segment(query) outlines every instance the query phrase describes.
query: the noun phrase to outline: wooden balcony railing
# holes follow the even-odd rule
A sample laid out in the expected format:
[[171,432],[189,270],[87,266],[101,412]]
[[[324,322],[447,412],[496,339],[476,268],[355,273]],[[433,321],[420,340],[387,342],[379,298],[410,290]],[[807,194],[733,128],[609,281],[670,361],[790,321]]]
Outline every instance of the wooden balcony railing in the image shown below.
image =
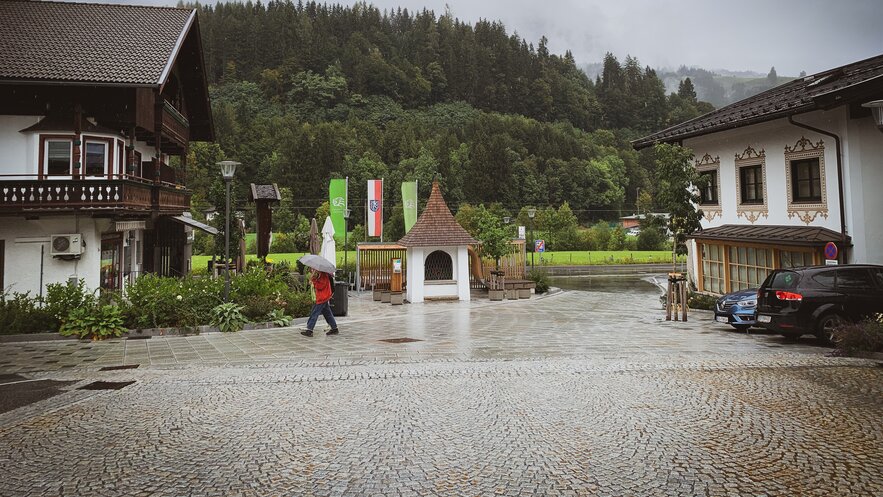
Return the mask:
[[6,213],[23,212],[68,210],[112,211],[116,210],[143,211],[182,212],[189,209],[190,192],[184,189],[166,185],[159,185],[131,179],[25,179],[0,177],[0,212]]
[[186,145],[189,141],[189,122],[170,102],[164,101],[162,116],[162,124],[163,132],[177,142]]

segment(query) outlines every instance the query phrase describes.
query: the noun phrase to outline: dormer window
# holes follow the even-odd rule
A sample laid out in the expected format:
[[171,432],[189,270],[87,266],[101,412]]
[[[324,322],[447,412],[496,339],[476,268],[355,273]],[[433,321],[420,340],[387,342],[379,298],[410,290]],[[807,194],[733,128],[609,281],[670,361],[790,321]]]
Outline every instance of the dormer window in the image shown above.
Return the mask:
[[72,161],[73,141],[70,139],[53,139],[45,139],[44,150],[45,155],[44,164],[44,170],[48,176],[71,175]]

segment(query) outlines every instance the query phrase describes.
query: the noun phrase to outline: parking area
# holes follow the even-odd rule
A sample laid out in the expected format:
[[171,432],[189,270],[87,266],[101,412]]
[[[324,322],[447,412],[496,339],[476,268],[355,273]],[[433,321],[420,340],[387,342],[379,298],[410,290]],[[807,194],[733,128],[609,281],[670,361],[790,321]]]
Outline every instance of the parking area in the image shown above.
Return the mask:
[[[339,336],[304,338],[292,329],[101,342],[34,342],[0,345],[0,371],[19,381],[51,381],[63,393],[0,414],[0,495],[248,495],[693,495],[880,495],[883,491],[883,430],[878,422],[883,402],[883,369],[870,361],[830,357],[812,339],[795,343],[773,335],[740,333],[712,322],[709,313],[694,312],[688,322],[664,322],[656,290],[648,284],[597,281],[591,287],[532,300],[385,306],[355,294]],[[138,368],[100,370],[127,364]]]

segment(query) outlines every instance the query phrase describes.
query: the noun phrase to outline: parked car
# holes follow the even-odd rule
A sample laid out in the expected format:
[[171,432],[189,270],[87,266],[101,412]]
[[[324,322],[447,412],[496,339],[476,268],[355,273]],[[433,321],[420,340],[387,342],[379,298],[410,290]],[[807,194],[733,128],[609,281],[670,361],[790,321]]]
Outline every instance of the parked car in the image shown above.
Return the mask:
[[843,265],[774,270],[765,280],[758,293],[757,324],[763,327],[793,338],[812,333],[823,340],[831,342],[835,328],[846,321],[856,321],[873,314],[883,312],[883,266],[871,265]]
[[757,303],[757,288],[753,288],[738,291],[727,294],[719,298],[715,305],[715,321],[720,323],[729,324],[738,330],[743,331],[748,329],[755,324],[755,318]]

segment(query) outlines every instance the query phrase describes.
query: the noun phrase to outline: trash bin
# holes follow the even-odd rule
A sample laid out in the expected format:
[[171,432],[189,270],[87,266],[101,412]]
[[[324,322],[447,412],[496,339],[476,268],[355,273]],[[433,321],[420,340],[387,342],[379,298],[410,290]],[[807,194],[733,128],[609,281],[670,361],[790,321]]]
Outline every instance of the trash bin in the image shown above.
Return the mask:
[[334,316],[346,316],[348,312],[348,283],[343,281],[336,281],[331,301],[331,307]]

